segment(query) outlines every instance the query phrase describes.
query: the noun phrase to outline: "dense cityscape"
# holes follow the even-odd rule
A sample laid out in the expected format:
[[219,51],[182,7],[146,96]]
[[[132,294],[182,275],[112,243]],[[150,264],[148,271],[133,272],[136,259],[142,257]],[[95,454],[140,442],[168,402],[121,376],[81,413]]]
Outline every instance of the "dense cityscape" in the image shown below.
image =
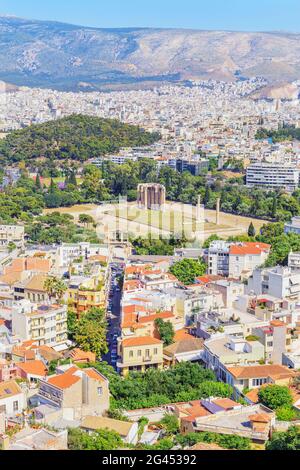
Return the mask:
[[265,77],[237,78],[233,81],[192,79],[139,90],[68,92],[48,88],[10,87],[2,82],[0,102],[0,450],[194,451],[211,450],[267,451],[300,450],[300,79],[285,85],[271,85]]

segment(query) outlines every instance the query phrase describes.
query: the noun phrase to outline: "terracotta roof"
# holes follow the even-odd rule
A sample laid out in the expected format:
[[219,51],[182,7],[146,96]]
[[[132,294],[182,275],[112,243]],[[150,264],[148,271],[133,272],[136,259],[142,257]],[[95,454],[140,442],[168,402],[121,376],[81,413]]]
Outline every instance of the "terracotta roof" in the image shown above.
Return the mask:
[[271,421],[271,417],[268,415],[264,413],[258,413],[249,416],[249,420],[253,422],[265,423],[269,423]]
[[184,328],[184,329],[179,330],[175,332],[174,341],[175,342],[177,342],[183,340],[194,339],[194,336],[193,336],[189,334],[187,329]]
[[57,375],[48,379],[48,383],[56,387],[61,389],[65,389],[69,388],[79,381],[80,377],[75,376],[71,375],[61,374],[62,375]]
[[172,356],[177,354],[190,352],[194,351],[203,350],[204,348],[203,344],[204,342],[202,339],[191,337],[191,339],[185,339],[174,343],[164,348],[164,353],[167,355],[172,355]]
[[146,336],[144,337],[140,337],[124,339],[122,342],[122,346],[125,347],[145,346],[150,345],[158,344],[162,344],[162,341],[159,340],[152,337]]
[[234,378],[238,379],[259,378],[282,375],[287,376],[293,376],[295,373],[286,367],[279,365],[259,365],[257,366],[233,367],[228,367],[227,369]]
[[21,280],[22,276],[22,273],[20,272],[14,272],[12,273],[11,273],[0,276],[0,282],[4,283],[2,284],[7,284],[8,286],[12,286]]
[[229,410],[234,408],[235,407],[240,406],[239,403],[236,402],[228,398],[220,398],[222,399],[217,399],[212,401],[217,405],[221,407],[225,410]]
[[165,311],[167,312],[162,312],[151,315],[140,316],[138,320],[139,323],[145,323],[152,322],[158,319],[169,319],[174,317],[175,316],[171,313],[173,312],[169,312]]
[[79,361],[84,361],[95,362],[96,360],[96,356],[94,353],[82,351],[82,350],[78,348],[74,348],[76,349],[71,350],[69,354],[69,358],[70,356],[74,362]]
[[251,401],[251,402],[255,404],[259,402],[259,396],[258,398],[259,391],[260,389],[258,388],[250,390],[245,396]]
[[266,252],[270,250],[271,246],[271,245],[266,244],[262,243],[250,242],[245,242],[241,244],[235,244],[230,246],[229,253],[232,255],[259,255],[263,252]]
[[18,365],[16,366],[23,371],[28,375],[34,375],[42,377],[45,377],[47,373],[47,369],[42,361],[38,360],[32,360],[34,361],[30,361],[16,364]]
[[37,350],[41,357],[42,356],[47,362],[51,362],[53,360],[59,360],[62,356],[62,354],[56,351],[52,348],[48,346],[44,345],[37,347]]
[[285,326],[285,323],[282,321],[278,320],[274,320],[270,322],[270,325],[274,327],[280,327]]
[[135,304],[131,304],[123,307],[123,313],[126,314],[134,313],[143,312],[147,311],[145,307]]
[[204,275],[206,276],[201,276],[196,278],[196,281],[203,284],[207,284],[211,282],[219,280],[223,280],[224,278],[223,276],[215,275]]
[[102,382],[106,381],[106,379],[99,373],[94,369],[90,368],[92,369],[84,369],[84,373],[90,378],[94,380],[96,380]]
[[25,284],[25,289],[29,290],[33,290],[37,291],[46,292],[46,290],[44,287],[45,282],[48,276],[39,274],[34,276],[27,282],[26,286]]
[[11,380],[4,382],[0,382],[0,400],[3,399],[9,398],[9,397],[17,395],[23,393],[21,389],[17,383],[13,380]]

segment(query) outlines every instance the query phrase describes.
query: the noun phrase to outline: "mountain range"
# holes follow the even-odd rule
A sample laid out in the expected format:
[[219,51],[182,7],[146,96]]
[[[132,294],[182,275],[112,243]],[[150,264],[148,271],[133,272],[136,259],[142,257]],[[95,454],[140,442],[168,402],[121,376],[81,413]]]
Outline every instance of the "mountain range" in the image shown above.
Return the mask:
[[291,82],[300,78],[300,35],[284,32],[244,32],[138,28],[120,29],[102,29],[78,26],[55,22],[29,20],[15,17],[0,16],[0,80],[18,85],[50,87],[62,90],[73,90],[112,89],[119,87],[146,87],[150,84],[164,82],[175,82],[194,79],[218,79],[226,81],[257,76],[265,77],[270,83]]

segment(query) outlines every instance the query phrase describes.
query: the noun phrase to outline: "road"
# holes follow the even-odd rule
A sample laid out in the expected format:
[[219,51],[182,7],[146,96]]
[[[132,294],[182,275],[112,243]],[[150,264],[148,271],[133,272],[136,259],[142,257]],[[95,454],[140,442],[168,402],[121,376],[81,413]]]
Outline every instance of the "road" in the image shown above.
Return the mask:
[[117,357],[117,338],[120,333],[120,321],[121,309],[120,305],[122,294],[119,288],[118,280],[123,273],[123,268],[119,265],[113,262],[110,267],[111,272],[110,276],[109,291],[109,297],[107,310],[108,314],[108,325],[107,340],[109,348],[109,351],[107,355],[103,356],[103,360],[107,362],[114,367],[116,367]]

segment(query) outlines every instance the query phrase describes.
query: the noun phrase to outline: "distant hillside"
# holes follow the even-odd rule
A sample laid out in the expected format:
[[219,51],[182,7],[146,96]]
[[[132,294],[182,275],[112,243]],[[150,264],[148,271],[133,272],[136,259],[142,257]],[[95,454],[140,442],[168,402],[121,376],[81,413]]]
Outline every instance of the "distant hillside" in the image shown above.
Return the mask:
[[140,146],[152,144],[159,139],[159,135],[154,133],[149,133],[138,127],[124,124],[116,120],[102,119],[79,115],[74,115],[69,117],[59,120],[31,126],[27,128],[9,133],[4,139],[0,141],[0,159],[5,161],[16,162],[23,160],[27,161],[45,157],[52,160],[65,159],[82,161],[108,153],[117,152],[121,147],[132,146]]
[[159,29],[97,29],[52,22],[44,22],[8,17],[0,17],[0,79],[20,85],[54,87],[59,89],[86,90],[113,87],[120,83],[126,86],[137,83],[141,86],[161,81],[172,81],[197,78],[210,79],[234,80],[238,76],[248,77],[255,76],[263,76],[271,82],[290,82],[300,77],[300,34],[291,34],[282,32],[264,33]]

